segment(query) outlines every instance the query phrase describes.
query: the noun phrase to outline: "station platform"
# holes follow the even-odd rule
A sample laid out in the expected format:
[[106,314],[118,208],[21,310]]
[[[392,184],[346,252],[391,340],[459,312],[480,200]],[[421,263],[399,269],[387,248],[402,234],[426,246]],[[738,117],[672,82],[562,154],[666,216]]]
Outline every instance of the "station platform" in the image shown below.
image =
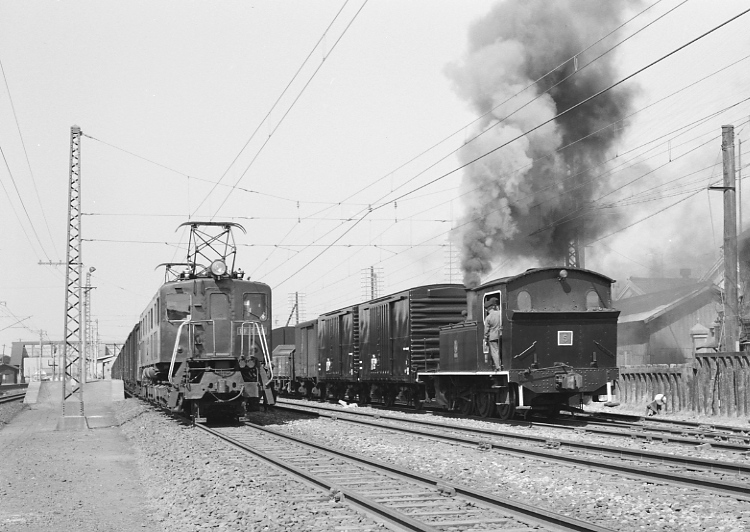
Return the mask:
[[58,422],[57,430],[79,430],[108,427],[117,424],[113,409],[114,403],[124,400],[124,390],[122,380],[110,380],[89,381],[83,385],[83,409],[78,399],[66,401],[65,410],[65,416],[62,415],[62,381],[36,381],[29,384],[24,401],[32,409],[60,408],[60,418]]
[[[84,384],[83,415],[62,417],[62,386],[60,382],[34,382],[30,384],[25,401],[26,407],[0,430],[0,446],[4,457],[0,475],[0,531],[33,532],[45,530],[128,531],[158,531],[145,510],[148,506],[138,467],[136,453],[118,424],[115,413],[124,400],[121,381],[103,380]],[[80,407],[80,402],[66,404],[66,408]]]

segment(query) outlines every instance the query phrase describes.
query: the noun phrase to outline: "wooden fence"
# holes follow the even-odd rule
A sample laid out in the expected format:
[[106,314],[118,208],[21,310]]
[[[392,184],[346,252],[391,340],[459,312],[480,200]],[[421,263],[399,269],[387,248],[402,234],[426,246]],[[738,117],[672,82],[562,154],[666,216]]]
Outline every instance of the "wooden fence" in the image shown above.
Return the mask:
[[750,352],[733,352],[728,353],[707,353],[696,354],[694,362],[680,365],[660,365],[624,366],[620,368],[620,375],[616,388],[617,400],[624,404],[644,406],[653,399],[654,395],[661,393],[667,397],[666,412],[691,411],[701,415],[716,416],[745,416],[750,414]]

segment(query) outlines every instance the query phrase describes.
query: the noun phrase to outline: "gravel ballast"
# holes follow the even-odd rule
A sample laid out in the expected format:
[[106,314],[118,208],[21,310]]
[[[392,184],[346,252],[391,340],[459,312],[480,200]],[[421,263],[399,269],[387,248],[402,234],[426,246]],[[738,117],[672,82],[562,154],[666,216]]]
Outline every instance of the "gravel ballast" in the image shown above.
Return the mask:
[[[280,428],[298,437],[316,440],[350,452],[361,454],[482,490],[622,531],[664,531],[711,530],[733,532],[750,530],[750,503],[716,495],[700,490],[672,487],[588,470],[580,466],[567,466],[512,456],[498,451],[483,451],[473,446],[447,443],[396,433],[381,429],[350,425],[344,422],[324,419],[294,419],[290,417]],[[481,421],[463,419],[450,421],[474,426],[489,425]],[[651,444],[652,449],[662,451],[661,444]]]
[[[133,455],[128,475],[135,479],[133,486],[114,474],[109,485],[85,487],[88,498],[98,493],[119,499],[109,514],[80,495],[69,505],[57,505],[36,517],[43,528],[33,528],[30,521],[20,528],[0,525],[0,530],[53,530],[56,516],[79,524],[74,528],[83,532],[124,529],[125,519],[116,512],[138,512],[141,521],[136,530],[178,532],[213,530],[244,531],[329,531],[334,517],[345,510],[338,501],[253,458],[248,458],[203,432],[175,420],[131,398],[114,406],[127,451]],[[298,436],[439,477],[450,483],[459,483],[599,524],[620,531],[711,531],[736,532],[750,530],[750,503],[697,490],[670,487],[586,470],[582,467],[550,464],[460,444],[453,444],[333,421],[271,411],[253,414],[251,420]],[[45,497],[54,502],[72,493],[58,472],[40,487],[29,479],[19,496],[14,487],[0,482],[0,495],[6,501],[28,497]],[[55,461],[60,457],[52,447],[44,455],[16,452],[18,469],[43,466],[42,460]],[[20,420],[11,416],[24,407],[16,403],[0,406],[0,424]],[[383,530],[382,526],[363,516],[358,524],[359,530]],[[456,419],[450,423],[487,426],[484,421]],[[88,430],[78,434],[81,446],[87,445]],[[653,443],[653,448],[663,453],[663,446]]]

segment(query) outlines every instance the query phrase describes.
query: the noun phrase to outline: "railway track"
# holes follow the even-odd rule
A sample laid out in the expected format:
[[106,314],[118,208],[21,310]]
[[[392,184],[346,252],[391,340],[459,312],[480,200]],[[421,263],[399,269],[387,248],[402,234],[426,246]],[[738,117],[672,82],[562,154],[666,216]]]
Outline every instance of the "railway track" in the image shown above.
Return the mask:
[[0,396],[0,404],[23,400],[25,396],[25,391],[20,393],[13,393],[5,395]]
[[[628,438],[650,442],[654,441],[695,446],[709,443],[713,448],[743,453],[750,451],[750,427],[746,429],[726,426],[719,427],[687,422],[673,422],[669,420],[631,417],[640,420],[635,422],[611,421],[588,415],[565,420],[546,421],[542,420],[524,421],[501,421],[489,418],[471,417],[475,419],[501,426],[527,427],[536,425],[573,432],[585,432],[604,436]],[[340,412],[340,409],[310,402],[310,408],[326,409],[332,412]],[[294,405],[302,405],[298,402],[291,402],[279,399],[279,406]],[[357,412],[358,415],[371,416],[376,414]],[[387,419],[389,414],[381,414],[382,419]]]
[[618,416],[607,415],[603,416],[595,416],[585,422],[589,424],[605,424],[609,427],[613,422],[615,426],[640,427],[645,430],[652,430],[709,440],[724,441],[741,441],[750,445],[750,425],[743,427],[692,422],[655,417],[640,417],[630,420],[625,416]]
[[[199,429],[207,432],[320,488],[331,497],[383,522],[392,530],[413,530],[429,532],[449,531],[510,530],[521,532],[527,530],[604,532],[612,529],[582,521],[459,485],[449,485],[440,479],[406,470],[381,462],[290,436],[269,428],[251,424],[240,427],[212,428],[196,424]],[[355,530],[359,528],[347,528],[337,525],[338,530]]]
[[421,419],[409,419],[393,416],[336,410],[318,406],[295,406],[284,404],[276,407],[303,413],[307,412],[345,422],[412,434],[417,436],[476,446],[485,450],[493,449],[517,456],[530,457],[549,462],[580,466],[608,473],[615,473],[650,482],[664,483],[685,488],[700,489],[749,501],[748,480],[750,476],[750,463],[722,461],[619,447],[605,446],[601,444],[550,438],[464,426],[451,425],[444,422]]

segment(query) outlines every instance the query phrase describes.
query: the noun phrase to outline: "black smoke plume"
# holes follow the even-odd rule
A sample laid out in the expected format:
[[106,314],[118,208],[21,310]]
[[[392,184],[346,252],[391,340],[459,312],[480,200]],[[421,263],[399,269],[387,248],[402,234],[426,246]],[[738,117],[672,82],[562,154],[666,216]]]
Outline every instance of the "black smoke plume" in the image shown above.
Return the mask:
[[[629,112],[632,91],[616,88],[467,167],[461,187],[465,214],[453,236],[460,241],[465,285],[476,286],[495,263],[532,259],[542,266],[563,263],[569,244],[574,238],[593,239],[607,230],[607,224],[581,215],[594,199],[609,188],[603,163],[611,156],[613,148],[623,131],[619,121]],[[485,115],[476,125],[475,134],[490,129],[461,149],[462,162],[468,162],[551,118],[617,81],[616,54],[611,52],[588,66],[584,66],[614,43],[610,39],[571,59],[624,21],[623,2],[597,2],[586,0],[508,0],[495,7],[486,17],[472,25],[468,55],[447,69],[458,94],[467,100],[479,115]],[[543,76],[537,84],[513,97],[517,93]]]

